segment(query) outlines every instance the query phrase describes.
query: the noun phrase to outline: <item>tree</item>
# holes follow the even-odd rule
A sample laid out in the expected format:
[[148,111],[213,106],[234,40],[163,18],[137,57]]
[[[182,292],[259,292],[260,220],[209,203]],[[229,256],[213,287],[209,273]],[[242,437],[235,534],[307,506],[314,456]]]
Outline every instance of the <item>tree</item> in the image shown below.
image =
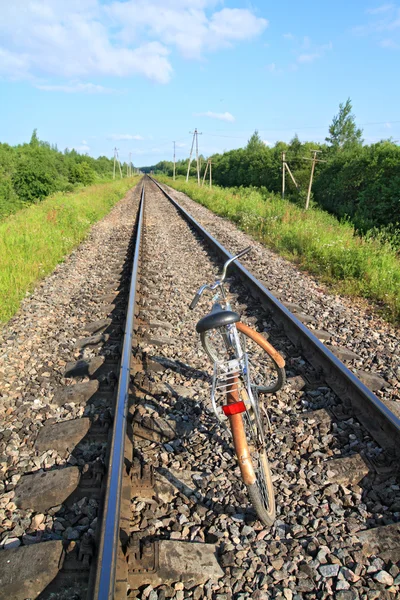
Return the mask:
[[33,131],[30,142],[30,145],[34,147],[38,147],[40,143],[40,141],[37,135],[37,131],[36,127]]
[[24,202],[35,202],[44,198],[58,189],[59,179],[59,174],[56,167],[53,153],[46,148],[26,145],[19,148],[16,164],[16,169],[12,177],[13,187],[19,198]]
[[84,161],[80,163],[72,163],[70,167],[69,177],[69,181],[73,183],[80,183],[84,185],[90,185],[95,181],[96,175],[95,171],[91,168],[87,161]]
[[349,97],[343,106],[342,102],[339,106],[339,113],[333,117],[332,123],[329,128],[329,132],[330,136],[325,139],[330,144],[332,149],[336,150],[343,149],[353,146],[362,144],[362,130],[357,128],[354,115],[352,113],[352,105]]
[[254,152],[265,148],[265,144],[264,143],[261,139],[259,135],[257,130],[255,130],[255,131],[252,135],[248,141],[246,149],[252,152]]

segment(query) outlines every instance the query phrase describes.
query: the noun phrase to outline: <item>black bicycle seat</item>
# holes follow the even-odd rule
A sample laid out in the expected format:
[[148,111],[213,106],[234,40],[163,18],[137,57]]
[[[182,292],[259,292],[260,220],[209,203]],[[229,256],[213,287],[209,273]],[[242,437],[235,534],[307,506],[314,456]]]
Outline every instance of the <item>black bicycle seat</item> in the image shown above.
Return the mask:
[[233,311],[224,310],[218,305],[214,305],[213,310],[207,315],[201,319],[199,321],[196,326],[196,331],[199,333],[238,322],[240,318],[239,314]]

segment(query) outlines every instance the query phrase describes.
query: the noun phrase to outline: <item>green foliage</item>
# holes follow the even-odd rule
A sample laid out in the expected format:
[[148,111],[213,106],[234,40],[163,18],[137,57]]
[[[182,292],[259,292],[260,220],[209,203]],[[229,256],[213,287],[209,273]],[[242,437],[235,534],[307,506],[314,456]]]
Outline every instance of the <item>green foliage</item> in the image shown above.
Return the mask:
[[[356,126],[350,98],[344,104],[340,104],[338,114],[334,117],[326,141],[330,144],[302,143],[296,134],[289,143],[277,142],[274,147],[265,146],[256,130],[249,140],[246,147],[233,150],[212,156],[214,183],[224,187],[247,186],[264,187],[273,193],[282,193],[282,152],[298,186],[293,183],[289,173],[285,173],[285,198],[304,208],[310,179],[311,161],[313,150],[321,150],[318,158],[324,160],[316,164],[311,197],[313,203],[337,216],[339,220],[348,219],[362,235],[369,231],[376,235],[383,227],[386,236],[390,234],[393,243],[399,243],[399,236],[392,231],[399,231],[400,219],[400,147],[388,140],[367,146],[362,144],[362,131]],[[164,161],[147,169],[172,176],[172,163]],[[177,175],[186,175],[187,160],[177,163]]]
[[84,185],[89,185],[93,183],[97,177],[95,172],[86,161],[84,161],[80,163],[75,162],[70,165],[69,174],[69,181],[73,183],[80,183]]
[[123,179],[82,189],[66,196],[58,193],[34,205],[30,205],[0,222],[0,322],[8,319],[15,313],[21,300],[37,281],[47,275],[75,247],[83,240],[92,224],[107,214],[112,207],[140,178]]
[[217,214],[233,221],[256,238],[309,271],[319,275],[326,282],[332,284],[339,292],[360,295],[379,303],[384,309],[386,316],[393,320],[400,321],[400,260],[393,246],[393,239],[390,232],[377,239],[371,235],[361,238],[356,234],[351,224],[347,222],[339,223],[335,218],[319,208],[312,208],[306,211],[263,188],[259,189],[252,187],[244,188],[198,187],[195,183],[161,178],[169,185],[185,193]]
[[260,151],[262,151],[265,146],[260,137],[257,130],[253,133],[253,134],[248,141],[246,149],[250,152],[256,153]]
[[342,102],[339,106],[339,114],[334,116],[332,123],[329,128],[329,137],[326,138],[326,142],[330,145],[333,150],[345,149],[353,146],[362,144],[362,130],[357,128],[355,122],[355,118],[351,111],[352,111],[352,105],[349,97],[343,106]]
[[52,153],[46,148],[30,144],[27,148],[17,153],[16,169],[12,178],[14,189],[21,201],[27,203],[38,201],[55,192],[58,188],[58,174]]
[[384,141],[372,145],[344,150],[335,154],[330,161],[315,180],[314,191],[315,197],[319,205],[342,218],[348,216],[357,228],[362,232],[382,227],[398,227],[400,223],[400,147],[389,141]]
[[37,134],[37,131],[36,127],[33,131],[30,142],[30,146],[37,147],[39,147],[40,143],[40,141]]
[[59,152],[56,145],[52,146],[47,142],[40,141],[36,128],[32,134],[29,144],[24,144],[12,147],[7,144],[0,143],[0,220],[8,215],[17,211],[26,204],[40,202],[49,195],[57,191],[69,192],[79,185],[90,185],[98,181],[108,180],[112,177],[113,167],[113,160],[103,156],[95,159],[87,155],[81,155],[77,151],[65,149],[64,153]]

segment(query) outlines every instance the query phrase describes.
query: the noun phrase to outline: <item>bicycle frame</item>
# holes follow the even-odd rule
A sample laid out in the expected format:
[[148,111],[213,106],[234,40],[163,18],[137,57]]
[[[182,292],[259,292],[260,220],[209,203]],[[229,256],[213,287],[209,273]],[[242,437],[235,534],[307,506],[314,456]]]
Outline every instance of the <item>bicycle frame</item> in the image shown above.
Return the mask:
[[[233,312],[223,286],[228,266],[251,249],[248,248],[225,263],[221,277],[212,284],[203,285],[195,295],[190,305],[190,310],[194,309],[205,290],[214,291],[212,312],[198,323],[196,329],[200,334],[203,347],[214,366],[211,397],[213,411],[219,421],[229,420],[231,434],[243,482],[246,484],[251,503],[262,523],[269,526],[273,524],[276,512],[272,481],[266,454],[266,445],[258,396],[258,392],[269,392],[280,388],[284,379],[281,371],[284,367],[284,360],[279,354],[261,335],[240,321],[239,316]],[[247,354],[247,340],[252,341],[272,358],[278,376],[277,383],[269,386],[258,385],[256,379],[252,381],[259,369],[254,369],[253,356],[258,359],[257,349],[253,354],[251,343]],[[225,316],[222,311],[228,311]]]
[[[262,427],[258,403],[254,397],[250,379],[250,374],[249,363],[247,354],[242,348],[238,331],[236,324],[231,324],[224,327],[221,332],[228,352],[232,348],[235,359],[228,361],[214,363],[214,370],[211,397],[213,410],[218,420],[222,421],[227,418],[222,409],[218,407],[216,396],[217,390],[224,390],[227,394],[229,404],[229,397],[238,392],[230,387],[234,379],[238,387],[240,374],[244,381],[248,400],[254,412],[257,421],[258,429],[262,431]],[[239,258],[251,250],[250,246],[237,255],[228,260],[224,265],[221,277],[212,284],[206,284],[201,287],[196,294],[190,306],[191,310],[195,307],[202,294],[207,290],[216,291],[213,300],[213,309],[217,304],[224,310],[232,311],[232,308],[225,292],[224,284],[229,266]],[[224,377],[224,383],[218,387],[218,380],[219,369],[221,372],[221,377]],[[263,440],[258,440],[258,443],[263,443]]]

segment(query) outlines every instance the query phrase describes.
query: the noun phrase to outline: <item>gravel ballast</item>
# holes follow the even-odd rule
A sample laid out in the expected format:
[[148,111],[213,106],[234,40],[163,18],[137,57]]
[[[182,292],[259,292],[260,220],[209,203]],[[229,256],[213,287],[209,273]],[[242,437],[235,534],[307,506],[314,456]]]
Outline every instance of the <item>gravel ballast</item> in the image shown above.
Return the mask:
[[[378,475],[370,467],[371,462],[382,457],[382,451],[361,425],[350,415],[332,418],[341,402],[330,389],[316,378],[315,386],[302,384],[302,373],[313,377],[312,368],[274,325],[238,281],[232,279],[230,285],[234,309],[239,307],[243,320],[264,333],[286,358],[288,383],[284,389],[267,399],[272,428],[268,449],[277,499],[277,520],[270,530],[257,521],[241,482],[229,432],[215,420],[210,403],[210,368],[195,331],[195,323],[211,307],[211,296],[203,297],[193,313],[187,308],[196,290],[204,283],[213,281],[221,268],[157,188],[149,183],[147,194],[145,259],[143,272],[141,340],[139,354],[149,370],[136,376],[137,384],[145,394],[137,402],[133,420],[144,428],[163,419],[181,433],[161,442],[135,438],[136,451],[143,461],[154,466],[158,480],[158,503],[155,507],[139,494],[132,504],[132,530],[146,539],[173,539],[215,544],[224,574],[222,579],[184,590],[184,598],[244,599],[249,598],[376,598],[397,593],[399,581],[395,579],[398,567],[394,562],[366,555],[357,536],[357,532],[399,520],[399,484],[390,469]],[[249,244],[249,238],[228,224],[231,239],[221,231],[228,225],[207,211],[202,223],[232,252]],[[143,598],[154,591],[161,597],[179,597],[178,592],[166,586],[153,590],[151,585],[144,590],[133,591],[134,597]],[[286,278],[282,263],[272,253],[269,268]],[[202,208],[186,200],[186,208],[199,219]],[[254,273],[263,249],[257,246],[256,258],[248,265]],[[337,462],[344,459],[349,461],[340,469]],[[183,204],[182,197],[173,191],[172,195]],[[296,281],[291,272],[288,277]]]

